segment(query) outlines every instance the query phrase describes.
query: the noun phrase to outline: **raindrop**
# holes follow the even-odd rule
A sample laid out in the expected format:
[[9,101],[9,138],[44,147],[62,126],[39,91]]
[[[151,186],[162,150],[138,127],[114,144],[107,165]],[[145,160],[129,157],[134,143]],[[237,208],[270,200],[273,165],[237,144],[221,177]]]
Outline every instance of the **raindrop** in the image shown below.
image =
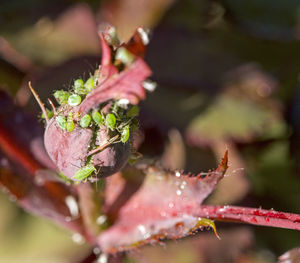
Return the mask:
[[69,209],[70,213],[72,216],[73,217],[78,217],[79,213],[79,210],[78,205],[76,199],[72,196],[70,195],[65,198],[65,202],[67,206]]
[[142,235],[144,239],[146,239],[150,237],[152,235],[146,231],[146,227],[143,225],[139,224],[137,227],[139,231]]
[[102,215],[98,217],[96,221],[98,225],[101,225],[105,223],[107,219],[107,216],[106,215]]
[[176,171],[175,175],[176,177],[180,177],[180,172],[178,171]]
[[182,191],[178,189],[176,192],[176,193],[179,197],[182,193]]
[[81,245],[85,243],[85,241],[84,237],[80,234],[79,233],[75,233],[72,235],[72,239],[74,243]]
[[174,207],[174,203],[172,202],[171,202],[168,204],[169,208],[173,208]]
[[96,255],[100,254],[101,251],[99,247],[95,247],[93,250],[93,253]]
[[180,186],[180,188],[182,191],[185,187],[186,183],[184,180]]
[[149,39],[148,32],[147,34],[146,30],[141,27],[140,26],[137,30],[140,35],[140,36],[142,39],[142,41],[144,45],[148,45],[150,40]]
[[107,255],[102,253],[97,260],[97,263],[107,263],[108,261],[108,256]]

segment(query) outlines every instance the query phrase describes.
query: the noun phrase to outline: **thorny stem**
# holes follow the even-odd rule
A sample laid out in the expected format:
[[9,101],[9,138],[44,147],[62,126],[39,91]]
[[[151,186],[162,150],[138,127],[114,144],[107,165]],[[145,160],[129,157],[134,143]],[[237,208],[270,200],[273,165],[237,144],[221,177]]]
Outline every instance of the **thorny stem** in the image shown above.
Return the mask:
[[49,97],[48,100],[48,101],[55,115],[57,115],[57,112],[55,107],[53,103]]
[[30,82],[29,80],[28,85],[31,91],[39,105],[45,117],[47,124],[49,121],[49,119],[45,108],[44,105],[40,99],[38,95],[34,89],[33,88],[31,84],[31,80]]
[[296,214],[275,211],[273,210],[266,210],[258,208],[252,208],[232,206],[221,206],[205,205],[201,205],[197,211],[193,213],[200,217],[204,217],[215,220],[222,221],[228,221],[241,223],[245,223],[257,225],[282,228],[300,230],[300,215]]
[[115,135],[117,136],[112,137],[110,140],[105,143],[106,144],[101,145],[88,153],[88,156],[92,155],[98,152],[103,150],[107,147],[109,146],[116,141],[119,137],[119,135]]

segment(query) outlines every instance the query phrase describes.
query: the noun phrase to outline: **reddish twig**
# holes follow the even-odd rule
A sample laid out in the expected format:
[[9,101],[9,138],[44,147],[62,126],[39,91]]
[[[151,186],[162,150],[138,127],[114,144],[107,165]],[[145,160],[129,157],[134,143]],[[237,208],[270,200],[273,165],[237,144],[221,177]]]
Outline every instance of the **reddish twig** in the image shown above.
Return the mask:
[[203,205],[198,208],[200,209],[193,214],[195,214],[200,217],[206,217],[214,220],[223,221],[230,221],[242,223],[246,223],[256,225],[275,227],[290,229],[300,230],[300,215],[296,214],[275,211],[273,210],[267,210],[256,208],[252,208],[232,206],[219,206],[207,205]]

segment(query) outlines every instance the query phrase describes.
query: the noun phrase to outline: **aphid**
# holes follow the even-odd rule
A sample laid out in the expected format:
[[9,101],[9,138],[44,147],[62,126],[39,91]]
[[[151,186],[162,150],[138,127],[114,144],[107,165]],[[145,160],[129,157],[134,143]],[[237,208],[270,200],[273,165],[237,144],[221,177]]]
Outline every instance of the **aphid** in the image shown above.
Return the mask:
[[58,125],[62,130],[66,130],[67,126],[67,122],[66,119],[63,115],[59,115],[56,117],[56,121]]
[[68,103],[69,96],[70,96],[69,92],[62,90],[57,90],[53,95],[57,101],[60,105],[64,105]]
[[106,115],[105,123],[107,127],[113,131],[115,128],[116,122],[116,118],[114,114],[110,113]]
[[82,79],[78,79],[74,81],[74,85],[73,85],[75,93],[79,94],[80,95],[84,95],[88,94],[88,92],[86,88],[84,86],[84,81]]
[[94,172],[96,171],[95,165],[94,167],[92,164],[88,164],[86,165],[79,170],[74,174],[73,179],[76,180],[81,181],[88,177]]
[[[46,108],[47,115],[50,120],[53,116],[54,114],[54,112]],[[43,112],[41,115],[42,120],[43,119],[45,119],[46,118]]]
[[83,116],[80,121],[80,125],[82,128],[86,128],[90,125],[91,121],[91,116],[88,114],[87,114]]
[[130,135],[130,131],[129,126],[128,124],[127,127],[126,125],[122,131],[121,136],[121,140],[124,144],[125,143],[128,141]]
[[126,65],[130,65],[134,60],[134,55],[125,48],[124,47],[120,47],[116,52],[115,59],[120,61],[124,64]]
[[94,111],[92,114],[92,117],[95,123],[100,126],[101,125],[102,125],[104,121],[102,116],[98,111]]
[[68,132],[72,132],[75,126],[74,122],[73,121],[73,113],[71,112],[68,114],[66,126],[66,129]]
[[88,93],[89,92],[92,91],[95,87],[95,81],[93,77],[92,76],[85,82],[84,87]]
[[127,113],[127,117],[131,117],[129,118],[134,117],[135,117],[139,115],[139,107],[136,105],[135,105],[132,107],[131,108]]
[[68,100],[68,104],[71,106],[78,106],[81,102],[81,98],[80,96],[76,94],[71,94],[73,95],[69,96]]

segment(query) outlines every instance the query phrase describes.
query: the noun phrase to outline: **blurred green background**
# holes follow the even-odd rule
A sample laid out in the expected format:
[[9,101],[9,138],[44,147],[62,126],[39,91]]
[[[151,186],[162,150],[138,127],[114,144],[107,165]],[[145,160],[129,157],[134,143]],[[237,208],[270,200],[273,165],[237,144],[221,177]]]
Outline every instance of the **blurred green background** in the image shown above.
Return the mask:
[[[231,166],[228,174],[208,202],[220,204],[232,204],[300,213],[300,87],[299,83],[300,61],[300,2],[295,0],[226,0],[220,1],[196,0],[114,0],[110,1],[32,0],[1,0],[0,5],[0,86],[11,94],[17,103],[37,116],[39,109],[31,99],[25,85],[30,79],[44,102],[53,90],[63,87],[69,87],[74,78],[88,75],[100,62],[101,53],[97,32],[110,22],[116,27],[121,38],[126,41],[137,26],[143,25],[151,29],[151,40],[145,58],[154,72],[153,79],[158,83],[158,87],[142,104],[141,124],[145,138],[140,150],[145,156],[161,158],[169,168],[180,168],[193,172],[213,168],[227,146],[230,151]],[[139,253],[129,253],[125,262],[276,262],[276,258],[287,250],[300,246],[300,235],[297,231],[229,224],[217,224],[223,237],[221,242],[206,232],[176,243],[168,242],[167,248],[155,247],[146,247]],[[40,262],[74,262],[87,254],[90,247],[72,241],[79,238],[42,219],[31,216],[21,210],[6,195],[0,194],[0,262]],[[168,160],[176,158],[176,164]]]

